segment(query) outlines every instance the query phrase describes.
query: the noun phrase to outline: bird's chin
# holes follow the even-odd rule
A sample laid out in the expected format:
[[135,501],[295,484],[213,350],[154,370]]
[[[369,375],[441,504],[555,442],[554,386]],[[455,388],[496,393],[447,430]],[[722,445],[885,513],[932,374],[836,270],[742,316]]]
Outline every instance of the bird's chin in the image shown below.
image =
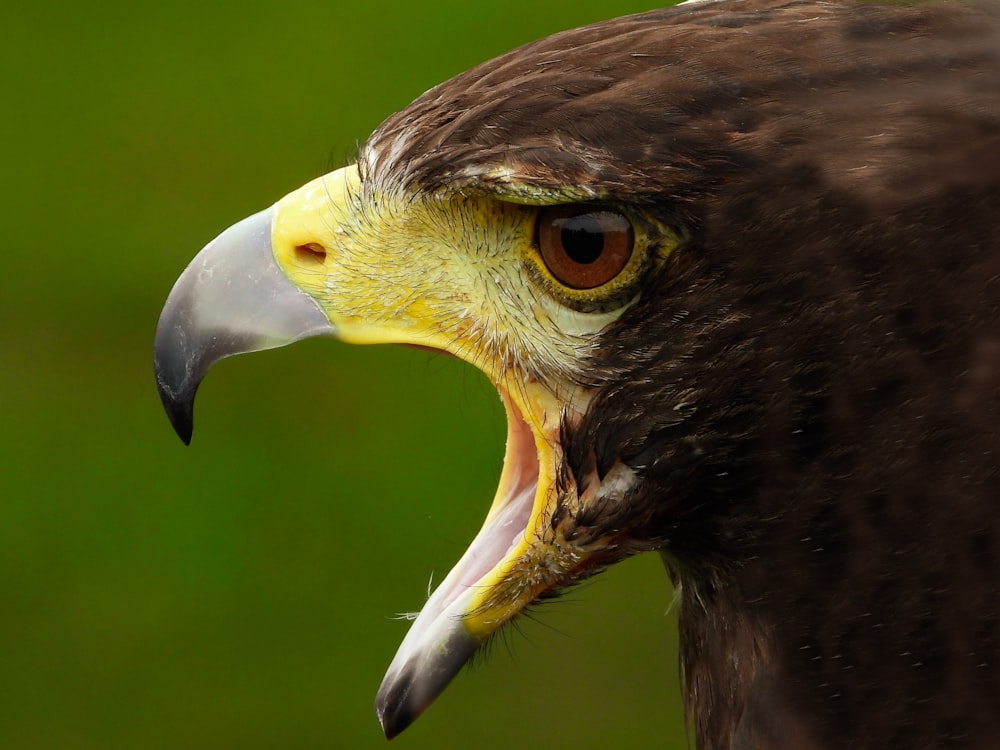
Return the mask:
[[530,584],[521,587],[511,573],[537,540],[537,525],[544,513],[553,466],[552,438],[547,436],[530,389],[519,389],[516,395],[501,387],[499,391],[507,413],[508,427],[504,466],[494,501],[483,526],[462,557],[430,597],[407,634],[387,672],[376,699],[376,709],[386,737],[393,737],[407,727],[439,694],[483,642],[536,596]]

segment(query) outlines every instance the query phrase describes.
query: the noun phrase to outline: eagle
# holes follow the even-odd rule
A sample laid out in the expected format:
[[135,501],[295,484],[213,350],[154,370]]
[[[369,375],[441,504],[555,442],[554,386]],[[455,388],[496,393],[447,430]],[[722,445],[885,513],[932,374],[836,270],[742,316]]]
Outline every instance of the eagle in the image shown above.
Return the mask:
[[178,434],[190,441],[195,390],[211,365],[223,357],[325,335],[347,342],[405,344],[447,353],[475,365],[496,385],[508,422],[504,468],[481,531],[414,620],[375,698],[377,715],[388,738],[414,722],[477,650],[528,607],[633,554],[659,552],[679,595],[680,664],[690,733],[702,750],[1000,747],[1000,9],[995,0],[878,4],[830,0],[702,0],[558,33],[488,61],[424,93],[377,128],[350,164],[312,181],[219,235],[178,278],[158,321],[154,360],[160,397]]

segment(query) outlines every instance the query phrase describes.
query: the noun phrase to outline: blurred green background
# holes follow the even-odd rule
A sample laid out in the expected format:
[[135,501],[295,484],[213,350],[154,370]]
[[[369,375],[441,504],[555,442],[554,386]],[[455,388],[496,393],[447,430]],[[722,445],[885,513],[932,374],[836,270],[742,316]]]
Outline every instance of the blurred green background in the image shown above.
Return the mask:
[[[323,340],[227,361],[215,367],[200,393],[195,441],[185,449],[160,410],[151,372],[151,343],[158,312],[173,281],[196,251],[223,228],[332,167],[341,166],[379,121],[436,83],[509,48],[554,31],[655,6],[638,1],[363,3],[284,2],[27,4],[3,9],[2,197],[7,237],[0,286],[0,737],[1,748],[384,748],[372,707],[376,687],[408,625],[392,615],[421,607],[431,575],[438,582],[470,541],[491,502],[502,460],[504,423],[497,395],[477,372],[458,362],[400,348],[354,348]],[[626,562],[529,619],[483,662],[462,674],[425,716],[392,744],[397,748],[687,747],[678,696],[675,622],[667,613],[672,595],[658,558],[647,556]]]

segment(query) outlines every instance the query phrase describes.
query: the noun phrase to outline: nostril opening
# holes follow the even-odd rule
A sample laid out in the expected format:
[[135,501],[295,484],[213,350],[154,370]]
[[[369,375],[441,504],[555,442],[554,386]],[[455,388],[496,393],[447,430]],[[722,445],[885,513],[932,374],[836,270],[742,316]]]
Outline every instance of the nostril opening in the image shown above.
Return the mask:
[[305,265],[322,265],[325,261],[327,253],[325,248],[315,242],[302,245],[295,246],[294,252],[297,259]]

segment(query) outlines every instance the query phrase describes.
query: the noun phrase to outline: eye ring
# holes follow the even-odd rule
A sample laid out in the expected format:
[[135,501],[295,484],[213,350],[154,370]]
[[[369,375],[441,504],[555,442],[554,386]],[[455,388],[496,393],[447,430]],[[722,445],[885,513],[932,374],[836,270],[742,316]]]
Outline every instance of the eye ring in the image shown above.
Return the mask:
[[627,266],[634,250],[635,234],[631,222],[622,213],[610,208],[581,205],[563,205],[542,208],[539,213],[536,234],[536,243],[542,262],[555,279],[566,287],[577,290],[588,290],[600,287],[615,279]]

